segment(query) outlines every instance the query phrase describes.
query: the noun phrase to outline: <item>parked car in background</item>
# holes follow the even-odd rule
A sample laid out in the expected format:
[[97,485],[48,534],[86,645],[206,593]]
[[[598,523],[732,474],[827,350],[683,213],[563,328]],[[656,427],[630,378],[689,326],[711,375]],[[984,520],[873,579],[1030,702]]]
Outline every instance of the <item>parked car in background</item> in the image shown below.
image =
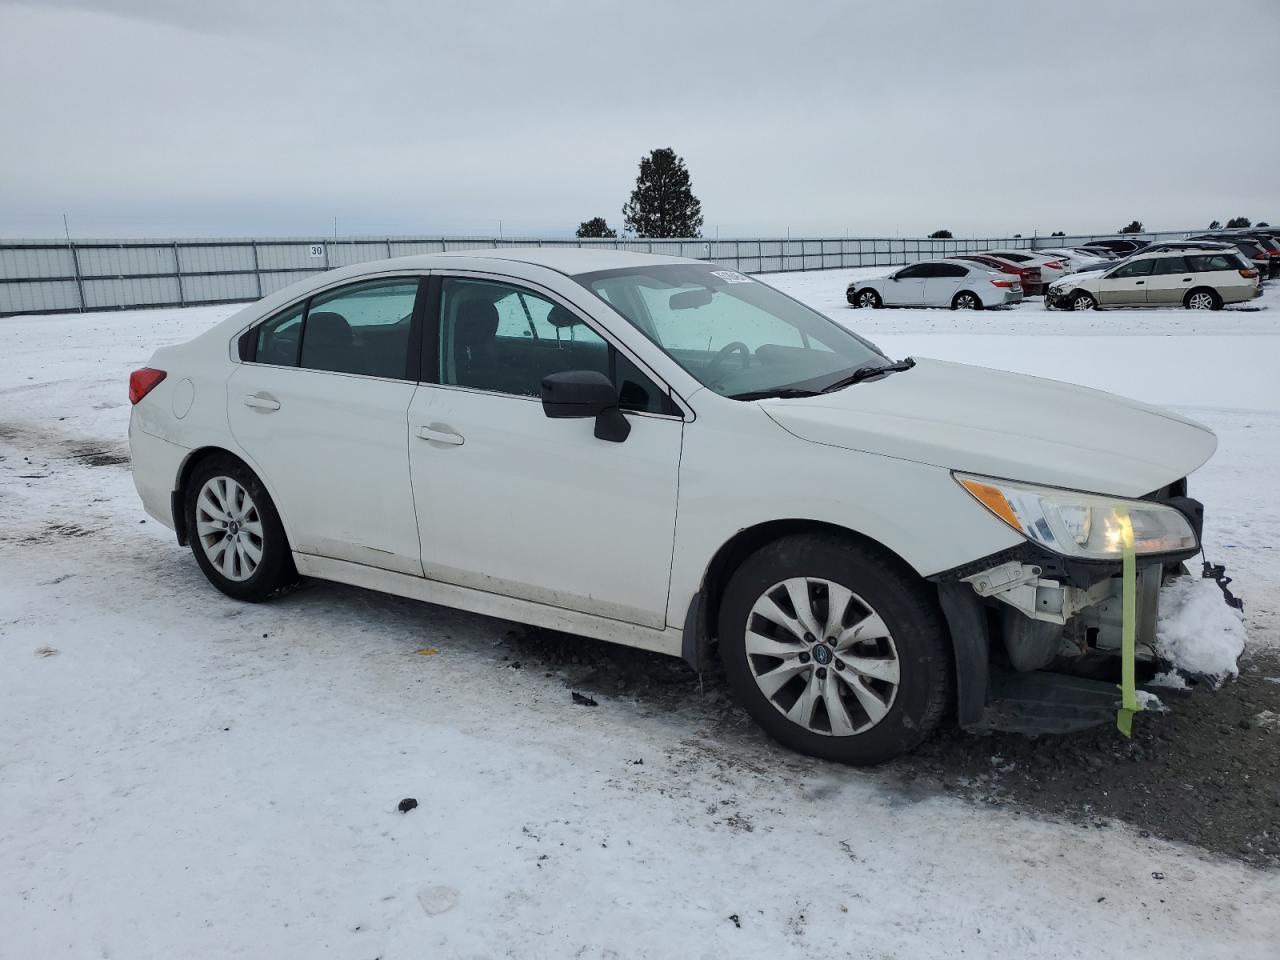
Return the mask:
[[879,277],[854,281],[846,289],[846,300],[854,307],[935,307],[955,309],[981,309],[1015,304],[1023,299],[1022,285],[1017,277],[994,270],[981,264],[952,258],[918,262]]
[[1121,256],[1131,253],[1146,243],[1146,241],[1120,238],[1111,238],[1092,241],[1084,246],[1088,248],[1099,248],[1111,251],[1115,254]]
[[[239,601],[266,601],[306,575],[684,658],[698,670],[716,655],[746,711],[781,744],[818,757],[852,763],[879,763],[914,747],[944,720],[975,728],[1062,732],[1116,720],[1119,679],[1154,642],[1164,572],[1199,553],[1202,504],[1188,498],[1187,476],[1211,457],[1218,442],[1209,428],[1148,405],[1046,379],[933,360],[894,360],[838,322],[737,271],[711,263],[626,252],[551,248],[482,250],[382,260],[319,273],[248,306],[186,343],[163,347],[130,376],[132,477],[146,511],[177,534],[214,588]],[[511,692],[474,671],[458,674],[499,710]],[[918,267],[965,266],[961,283],[1017,282],[945,259]],[[1143,602],[1122,628],[1115,611],[1134,579]],[[1090,677],[1055,668],[1062,655],[1082,659],[1087,635]],[[182,557],[155,540],[153,567]],[[223,611],[192,598],[208,618]]]
[[1068,267],[1062,260],[1030,250],[991,250],[982,252],[987,255],[998,257],[1020,265],[1040,267],[1043,283],[1048,284],[1068,273]]
[[1259,295],[1260,273],[1236,251],[1214,246],[1205,246],[1176,252],[1159,251],[1134,255],[1107,270],[1072,274],[1050,285],[1045,301],[1046,307],[1082,310],[1098,307],[1183,306],[1189,309],[1216,310],[1225,304],[1245,302]]
[[1041,270],[1038,266],[1018,264],[993,256],[982,254],[958,254],[953,259],[976,262],[998,272],[1017,276],[1022,284],[1024,296],[1035,296],[1043,293],[1043,282]]
[[1068,272],[1075,272],[1082,267],[1094,265],[1109,261],[1112,257],[1104,257],[1098,254],[1085,252],[1077,249],[1063,248],[1039,248],[1034,252],[1062,261],[1066,267]]

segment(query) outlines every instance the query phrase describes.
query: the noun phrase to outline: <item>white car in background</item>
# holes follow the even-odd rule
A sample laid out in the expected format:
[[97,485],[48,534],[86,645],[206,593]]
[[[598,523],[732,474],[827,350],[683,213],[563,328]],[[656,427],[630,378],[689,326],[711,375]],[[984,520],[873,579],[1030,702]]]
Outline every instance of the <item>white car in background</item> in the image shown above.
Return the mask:
[[[872,764],[911,749],[948,716],[969,727],[1058,732],[1115,720],[1122,639],[1118,617],[1123,555],[1136,551],[1143,603],[1136,624],[1139,650],[1152,646],[1163,570],[1197,554],[1202,506],[1186,497],[1186,476],[1211,457],[1217,442],[1211,431],[1176,414],[1086,388],[961,364],[891,359],[846,327],[744,274],[709,263],[625,252],[549,248],[462,252],[363,263],[310,277],[244,308],[186,344],[164,347],[130,377],[132,476],[146,511],[176,533],[215,588],[240,601],[265,601],[306,575],[685,658],[696,670],[717,654],[743,706],[768,733],[794,749],[831,760]],[[1098,680],[1045,671],[1061,657],[1083,656],[1086,635],[1091,656],[1113,668]],[[489,683],[480,692],[500,711],[507,686]],[[986,296],[1012,289],[966,271]]]
[[932,307],[956,309],[980,309],[1017,304],[1023,299],[1022,285],[1017,276],[998,272],[978,263],[957,259],[937,259],[919,262],[896,270],[883,276],[857,280],[849,284],[846,290],[846,299],[851,306],[869,308],[892,307]]

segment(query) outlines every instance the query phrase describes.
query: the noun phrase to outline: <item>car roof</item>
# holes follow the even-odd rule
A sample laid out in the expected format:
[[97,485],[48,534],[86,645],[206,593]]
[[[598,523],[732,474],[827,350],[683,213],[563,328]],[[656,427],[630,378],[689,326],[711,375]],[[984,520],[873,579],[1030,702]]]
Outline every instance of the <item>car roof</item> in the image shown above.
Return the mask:
[[1130,259],[1141,259],[1169,252],[1174,249],[1182,253],[1196,253],[1213,254],[1226,252],[1231,249],[1230,245],[1212,243],[1183,244],[1174,247],[1135,251]]
[[516,247],[461,250],[403,258],[392,261],[399,266],[418,266],[407,261],[422,261],[422,267],[449,266],[450,261],[465,258],[525,263],[542,266],[570,276],[600,271],[667,264],[707,263],[695,259],[608,248],[583,248],[559,245],[542,247]]

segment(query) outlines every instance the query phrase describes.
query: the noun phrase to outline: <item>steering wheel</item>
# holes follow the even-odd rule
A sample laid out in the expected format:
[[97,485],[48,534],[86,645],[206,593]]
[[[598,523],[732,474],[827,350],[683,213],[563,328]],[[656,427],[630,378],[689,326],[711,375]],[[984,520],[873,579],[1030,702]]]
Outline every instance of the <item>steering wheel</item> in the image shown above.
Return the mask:
[[722,347],[712,359],[708,365],[706,373],[709,380],[719,367],[730,354],[736,352],[740,353],[742,358],[742,369],[746,370],[750,367],[751,353],[750,348],[744,343],[740,341],[733,341]]

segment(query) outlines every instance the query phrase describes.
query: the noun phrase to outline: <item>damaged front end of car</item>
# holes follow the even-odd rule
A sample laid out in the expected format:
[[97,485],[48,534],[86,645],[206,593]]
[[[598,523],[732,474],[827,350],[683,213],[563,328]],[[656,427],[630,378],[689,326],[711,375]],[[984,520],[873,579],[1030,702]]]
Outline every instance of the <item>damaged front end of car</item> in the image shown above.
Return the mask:
[[[957,474],[957,480],[987,508],[1027,537],[1022,545],[933,577],[956,650],[959,722],[963,727],[1037,734],[1069,732],[1116,720],[1128,688],[1131,707],[1133,685],[1180,673],[1193,682],[1197,679],[1160,655],[1156,636],[1162,588],[1189,575],[1184,562],[1199,553],[1204,507],[1188,496],[1185,478],[1134,502]],[[1133,559],[1130,610],[1125,611],[1125,531]],[[1222,568],[1205,566],[1205,575],[1222,580]],[[1223,586],[1224,601],[1240,604]]]

